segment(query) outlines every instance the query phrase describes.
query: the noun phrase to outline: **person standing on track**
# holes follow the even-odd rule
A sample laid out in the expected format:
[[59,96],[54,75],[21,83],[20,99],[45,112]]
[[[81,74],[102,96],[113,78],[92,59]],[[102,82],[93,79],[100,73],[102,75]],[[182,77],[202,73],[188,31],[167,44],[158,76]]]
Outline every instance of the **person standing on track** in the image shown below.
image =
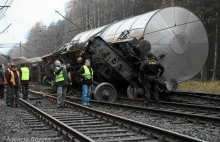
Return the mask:
[[55,67],[56,65],[54,72],[55,76],[56,76],[55,80],[55,84],[57,88],[57,95],[58,93],[57,100],[57,107],[59,108],[64,107],[64,103],[66,95],[68,83],[68,77],[66,68],[62,66],[61,65],[60,61],[56,60],[55,63]]
[[85,61],[85,65],[80,68],[77,72],[77,75],[81,77],[82,89],[82,102],[84,106],[90,106],[90,98],[91,90],[91,86],[93,83],[93,71],[91,67],[91,64],[89,59],[86,59]]
[[[11,65],[11,68],[7,70],[5,75],[6,77],[6,79],[8,83],[7,89],[8,93],[7,91],[6,102],[7,106],[16,107],[18,107],[18,103],[20,88],[20,75],[18,71],[17,72],[17,67],[15,65]],[[14,101],[14,97],[15,95],[15,99]],[[14,103],[15,101],[15,105]]]
[[28,99],[28,87],[31,76],[29,68],[27,68],[26,64],[21,64],[21,67],[19,71],[20,75],[21,84],[22,88],[23,98],[24,100]]
[[163,74],[165,70],[163,66],[155,59],[154,60],[154,55],[152,53],[148,53],[147,56],[147,60],[146,60],[141,64],[140,68],[140,72],[139,79],[144,86],[145,92],[145,103],[147,107],[150,101],[151,94],[153,94],[153,96],[154,100],[157,104],[159,100],[158,89],[158,83],[157,78],[161,77]]
[[0,99],[3,99],[4,97],[4,73],[1,63],[0,65]]

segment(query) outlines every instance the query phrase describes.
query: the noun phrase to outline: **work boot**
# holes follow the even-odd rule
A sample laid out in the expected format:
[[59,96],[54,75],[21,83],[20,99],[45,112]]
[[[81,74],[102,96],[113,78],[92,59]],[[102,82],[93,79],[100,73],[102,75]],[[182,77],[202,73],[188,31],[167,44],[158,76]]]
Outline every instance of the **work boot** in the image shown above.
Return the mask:
[[148,107],[149,105],[149,103],[145,103],[145,107]]
[[150,93],[148,89],[145,89],[145,106],[147,107],[149,105],[150,101]]
[[159,102],[159,99],[158,90],[155,90],[153,94],[154,96],[154,102],[157,103]]
[[92,107],[92,105],[91,104],[87,104],[88,107]]
[[7,107],[11,107],[12,105],[8,103],[7,106]]
[[65,108],[67,107],[63,104],[61,104],[62,109],[63,108]]
[[63,107],[59,104],[57,104],[57,108],[61,108]]

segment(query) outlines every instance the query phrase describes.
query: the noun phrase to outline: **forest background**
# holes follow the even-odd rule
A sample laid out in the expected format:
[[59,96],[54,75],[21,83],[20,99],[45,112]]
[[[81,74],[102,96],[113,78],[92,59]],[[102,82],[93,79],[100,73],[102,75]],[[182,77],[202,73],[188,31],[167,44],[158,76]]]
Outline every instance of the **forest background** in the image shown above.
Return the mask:
[[207,61],[204,66],[202,70],[198,73],[194,79],[205,81],[210,80],[220,80],[220,49],[218,48],[220,43],[219,28],[220,22],[220,18],[219,14],[220,10],[220,0],[70,0],[65,6],[66,13],[63,20],[58,21],[57,23],[53,23],[48,26],[46,26],[39,21],[30,29],[27,39],[27,42],[21,45],[22,48],[18,47],[15,47],[10,50],[8,54],[11,57],[16,58],[22,56],[29,58],[42,56],[48,53],[50,53],[61,45],[71,41],[74,36],[81,32],[95,28],[115,22],[130,17],[142,14],[151,11],[171,6],[180,6],[185,8],[193,12],[203,23],[207,31],[209,40],[209,52]]

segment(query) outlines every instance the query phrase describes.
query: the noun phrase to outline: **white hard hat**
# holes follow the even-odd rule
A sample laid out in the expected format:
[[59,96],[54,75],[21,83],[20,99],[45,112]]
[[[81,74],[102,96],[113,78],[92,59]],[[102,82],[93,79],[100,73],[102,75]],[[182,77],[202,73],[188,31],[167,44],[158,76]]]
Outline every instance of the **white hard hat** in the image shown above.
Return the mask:
[[56,60],[55,63],[56,66],[60,66],[61,64],[62,63],[58,60]]

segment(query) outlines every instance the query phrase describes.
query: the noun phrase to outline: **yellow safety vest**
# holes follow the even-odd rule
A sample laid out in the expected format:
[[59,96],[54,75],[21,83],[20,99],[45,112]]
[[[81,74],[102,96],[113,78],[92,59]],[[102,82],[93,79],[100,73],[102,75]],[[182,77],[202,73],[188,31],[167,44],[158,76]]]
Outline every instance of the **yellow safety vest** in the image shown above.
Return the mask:
[[[59,82],[64,81],[64,78],[62,70],[59,74],[55,74],[55,71],[54,73],[56,77],[55,82]],[[56,69],[59,69],[59,67],[56,67]]]
[[91,68],[91,73],[89,69],[86,65],[83,66],[84,70],[84,74],[81,74],[87,79],[93,79],[93,70]]
[[21,80],[29,80],[30,74],[30,72],[28,68],[26,67],[22,67],[21,70],[22,77]]

